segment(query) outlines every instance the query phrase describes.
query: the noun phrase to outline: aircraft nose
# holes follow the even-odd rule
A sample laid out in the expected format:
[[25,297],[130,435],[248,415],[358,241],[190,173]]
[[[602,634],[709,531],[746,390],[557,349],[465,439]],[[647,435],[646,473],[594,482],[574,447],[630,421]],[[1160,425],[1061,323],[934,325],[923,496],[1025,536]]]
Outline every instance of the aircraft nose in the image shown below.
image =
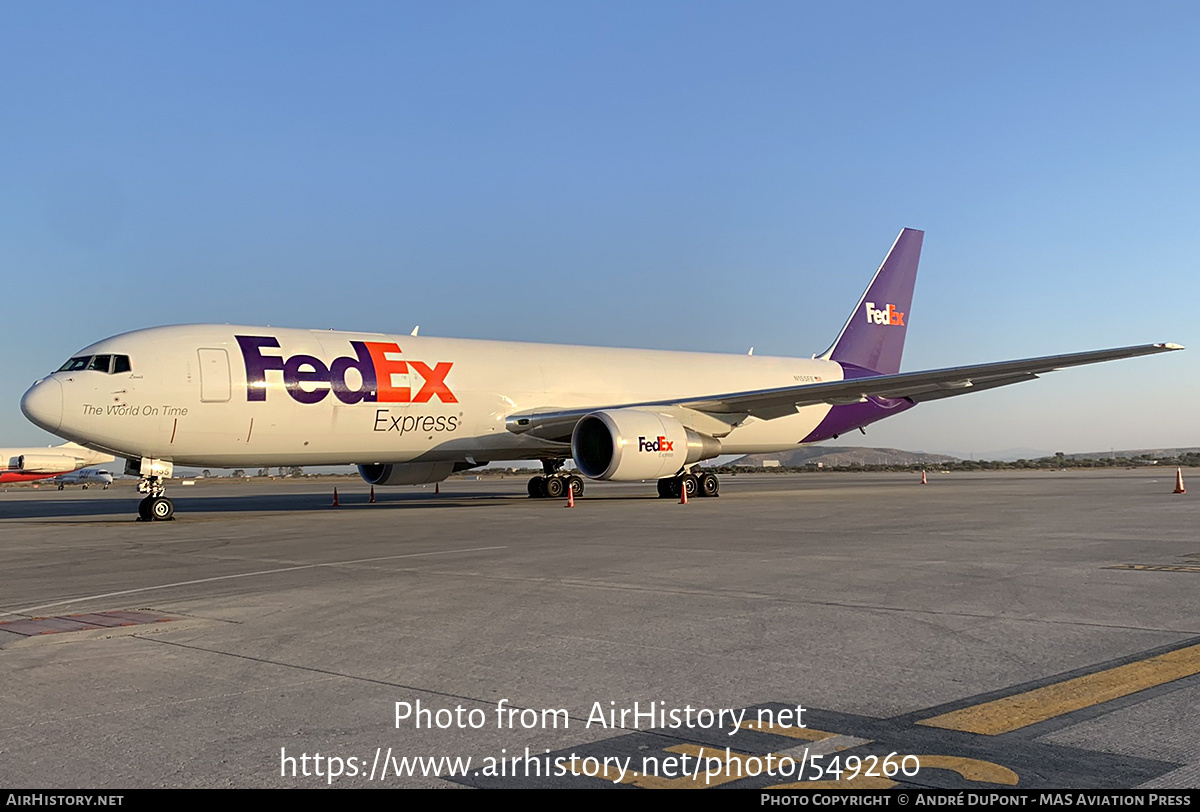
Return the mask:
[[21,409],[28,419],[41,428],[53,433],[57,432],[62,422],[63,404],[63,391],[60,382],[53,378],[45,378],[32,385],[21,400]]

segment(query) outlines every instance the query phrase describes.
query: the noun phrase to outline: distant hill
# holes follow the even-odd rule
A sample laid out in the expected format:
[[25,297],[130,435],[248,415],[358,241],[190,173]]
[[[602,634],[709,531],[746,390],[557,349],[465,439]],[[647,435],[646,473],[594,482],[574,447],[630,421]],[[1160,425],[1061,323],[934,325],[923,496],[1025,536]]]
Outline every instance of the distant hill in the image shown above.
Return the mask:
[[[953,463],[966,459],[949,455],[885,448],[826,446],[814,445],[776,453],[748,455],[733,460],[726,464],[756,467],[802,467],[808,465],[831,467],[862,465],[906,466],[921,465],[932,467],[942,463]],[[1140,459],[1177,458],[1187,454],[1200,454],[1200,447],[1165,447],[1150,449],[1133,449],[1064,454],[1066,460]],[[981,454],[974,455],[976,460],[997,460],[1010,463],[1020,459],[1035,460],[1053,457],[1053,453],[1031,453],[1023,457],[992,456]]]
[[777,461],[781,467],[799,467],[811,464],[832,467],[852,465],[911,465],[922,464],[932,466],[944,461],[956,461],[957,458],[946,455],[907,451],[891,448],[847,447],[843,446],[806,446],[791,451],[765,454],[747,455],[728,463],[732,465],[744,465],[762,468],[767,461]]
[[1169,457],[1178,457],[1190,453],[1200,453],[1200,447],[1173,447],[1165,448],[1160,448],[1125,450],[1111,450],[1092,452],[1064,454],[1067,459],[1081,459],[1136,458],[1148,455],[1152,458]]
[[1028,447],[1010,447],[1012,448],[964,452],[951,450],[948,453],[961,459],[992,460],[1011,462],[1021,459],[1033,460],[1039,458],[1053,456],[1056,449],[1047,450]]

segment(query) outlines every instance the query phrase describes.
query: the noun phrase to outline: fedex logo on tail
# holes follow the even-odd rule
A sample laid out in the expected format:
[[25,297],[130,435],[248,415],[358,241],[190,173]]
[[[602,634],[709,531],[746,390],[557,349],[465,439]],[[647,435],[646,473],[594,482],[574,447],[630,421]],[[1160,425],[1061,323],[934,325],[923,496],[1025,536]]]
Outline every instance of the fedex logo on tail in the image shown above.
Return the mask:
[[639,451],[660,452],[658,451],[667,452],[673,451],[674,441],[670,441],[664,436],[660,436],[654,439],[650,440],[643,436],[639,436],[638,441]]
[[[350,341],[354,356],[337,357],[328,365],[316,356],[298,354],[285,358],[281,355],[263,353],[265,349],[281,347],[275,337],[237,335],[236,339],[243,355],[246,372],[248,401],[265,401],[267,396],[267,372],[281,372],[286,391],[297,402],[309,404],[320,402],[332,392],[337,399],[346,404],[364,402],[429,403],[435,396],[443,403],[459,402],[444,380],[452,369],[452,362],[439,362],[432,366],[420,361],[400,359],[401,351],[397,343]],[[357,377],[357,386],[351,383]]]
[[897,310],[893,304],[887,304],[884,309],[876,309],[874,302],[865,302],[866,314],[867,323],[889,326],[905,326],[904,318],[906,314]]

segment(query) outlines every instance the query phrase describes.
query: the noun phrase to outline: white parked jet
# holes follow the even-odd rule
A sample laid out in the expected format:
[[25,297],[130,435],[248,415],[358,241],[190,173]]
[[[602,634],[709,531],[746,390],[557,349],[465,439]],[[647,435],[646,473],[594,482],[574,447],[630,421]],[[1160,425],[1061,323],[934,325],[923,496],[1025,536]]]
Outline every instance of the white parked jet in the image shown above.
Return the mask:
[[98,452],[70,442],[53,447],[0,448],[0,483],[31,481],[49,478],[87,466],[113,461],[113,455]]
[[92,485],[98,485],[107,490],[115,479],[110,472],[98,469],[82,469],[77,471],[55,477],[53,482],[57,484],[59,490],[63,490],[66,485],[80,485],[82,489],[87,489]]
[[281,466],[356,463],[365,480],[378,486],[433,482],[492,460],[541,459],[545,472],[529,484],[530,496],[562,496],[568,487],[581,494],[584,480],[559,469],[571,457],[585,477],[604,480],[659,480],[659,495],[679,497],[680,489],[715,497],[720,485],[712,473],[690,474],[693,464],[723,454],[775,452],[837,436],[927,401],[1026,381],[1058,368],[1182,349],[1173,343],[1147,345],[909,373],[899,372],[923,232],[903,230],[830,350],[811,359],[580,347],[377,334],[219,325],[168,326],[125,333],[88,346],[26,392],[21,407],[30,420],[54,434],[128,459],[126,472],[141,476],[142,519],[169,519],[175,510],[163,487],[175,463],[199,466]]

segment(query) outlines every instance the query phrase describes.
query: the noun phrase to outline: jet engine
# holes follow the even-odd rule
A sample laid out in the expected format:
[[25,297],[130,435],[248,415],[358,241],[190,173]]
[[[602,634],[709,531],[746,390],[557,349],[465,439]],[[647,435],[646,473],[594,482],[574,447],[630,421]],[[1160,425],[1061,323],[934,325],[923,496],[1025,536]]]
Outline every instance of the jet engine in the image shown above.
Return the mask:
[[79,464],[75,458],[61,455],[23,455],[18,458],[18,466],[24,473],[41,474],[55,474],[72,472]]
[[424,463],[369,464],[358,466],[358,470],[363,479],[370,485],[389,486],[427,484],[439,482],[446,479],[455,469],[455,462],[430,462]]
[[720,440],[686,428],[672,417],[638,409],[619,409],[588,414],[577,422],[571,439],[572,455],[581,473],[590,478],[604,480],[635,481],[674,476],[685,465],[718,456],[721,452]]

